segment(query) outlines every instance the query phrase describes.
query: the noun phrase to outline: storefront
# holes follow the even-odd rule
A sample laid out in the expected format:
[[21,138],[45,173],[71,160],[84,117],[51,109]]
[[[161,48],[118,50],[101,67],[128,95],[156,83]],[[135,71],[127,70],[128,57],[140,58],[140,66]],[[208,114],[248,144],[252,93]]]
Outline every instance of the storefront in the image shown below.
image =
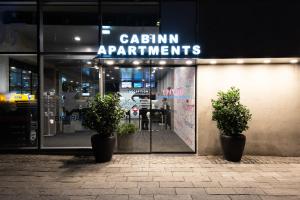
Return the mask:
[[[0,148],[4,150],[9,149],[40,149],[44,150],[91,149],[90,138],[95,133],[84,127],[83,109],[87,107],[89,100],[97,94],[119,93],[122,107],[127,111],[121,123],[133,123],[137,129],[131,137],[131,141],[117,145],[115,151],[122,153],[197,153],[201,155],[219,154],[218,132],[215,125],[211,120],[211,109],[210,100],[215,97],[218,91],[234,86],[241,88],[242,101],[248,105],[254,116],[250,126],[246,152],[250,154],[265,155],[300,155],[299,135],[300,82],[299,53],[273,57],[261,56],[228,56],[219,49],[213,53],[201,36],[205,34],[198,23],[203,22],[204,12],[199,1],[192,0],[186,1],[171,0],[161,1],[63,1],[46,0],[42,1],[5,2],[0,4],[0,98],[1,104],[0,125],[1,133]],[[210,36],[206,36],[208,42]]]

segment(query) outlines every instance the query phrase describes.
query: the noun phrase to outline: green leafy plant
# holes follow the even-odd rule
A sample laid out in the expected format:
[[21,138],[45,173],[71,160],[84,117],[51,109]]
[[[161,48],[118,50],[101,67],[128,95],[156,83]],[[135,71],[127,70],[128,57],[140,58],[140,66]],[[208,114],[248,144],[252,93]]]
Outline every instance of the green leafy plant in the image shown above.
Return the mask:
[[134,134],[138,129],[134,124],[130,123],[125,123],[120,125],[119,125],[117,130],[117,134],[120,136],[131,135],[129,134]]
[[212,105],[213,109],[212,116],[212,120],[217,122],[217,126],[221,133],[227,135],[233,135],[240,134],[244,131],[248,129],[248,123],[251,119],[252,115],[250,114],[250,110],[245,106],[240,103],[240,90],[232,86],[227,92],[219,91],[218,93],[218,97],[216,100],[212,99]]
[[109,136],[113,135],[117,128],[120,121],[124,115],[125,113],[123,109],[121,107],[119,103],[120,103],[119,94],[111,94],[102,96],[98,94],[89,102],[89,106],[84,111],[84,121],[83,125],[86,127],[96,131],[101,135],[105,137],[109,137]]

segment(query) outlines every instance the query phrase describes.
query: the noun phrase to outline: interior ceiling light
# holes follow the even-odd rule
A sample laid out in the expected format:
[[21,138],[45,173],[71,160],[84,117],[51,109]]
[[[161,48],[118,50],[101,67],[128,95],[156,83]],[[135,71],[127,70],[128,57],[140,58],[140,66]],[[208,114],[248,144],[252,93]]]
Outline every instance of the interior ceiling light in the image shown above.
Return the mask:
[[267,64],[271,63],[271,60],[270,59],[266,59],[262,62],[265,64]]
[[119,69],[119,67],[114,67],[114,69]]
[[291,64],[295,64],[299,62],[298,61],[297,59],[294,59],[290,60],[290,62]]
[[192,60],[188,60],[184,62],[188,65],[190,65],[194,62]]
[[81,38],[79,36],[75,36],[74,39],[76,41],[81,41]]
[[138,69],[138,70],[142,68],[140,67],[135,68]]
[[133,62],[134,65],[139,65],[140,63],[140,62],[136,60],[134,61]]
[[87,61],[87,65],[88,63],[89,65],[93,63],[91,61]]
[[111,75],[107,74],[105,75],[108,77]]
[[159,69],[163,69],[163,67],[159,67]]
[[243,59],[239,59],[235,62],[238,64],[244,64],[244,60]]
[[113,78],[115,77],[111,77],[111,80],[115,79]]
[[110,30],[102,30],[102,34],[105,35],[109,35],[110,34]]
[[160,65],[165,65],[166,63],[166,61],[162,60],[160,61],[159,62]]
[[105,63],[108,65],[113,65],[114,63],[114,61],[113,60],[109,60]]
[[218,64],[217,63],[217,61],[216,60],[212,60],[208,63],[212,65]]
[[111,29],[111,26],[107,26],[103,25],[102,28],[103,29]]

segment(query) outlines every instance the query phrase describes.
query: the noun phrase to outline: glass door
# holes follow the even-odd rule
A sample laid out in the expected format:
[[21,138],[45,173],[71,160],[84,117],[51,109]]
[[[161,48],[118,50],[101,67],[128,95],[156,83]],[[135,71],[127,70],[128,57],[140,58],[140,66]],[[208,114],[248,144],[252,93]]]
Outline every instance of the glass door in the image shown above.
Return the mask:
[[105,94],[114,93],[120,93],[120,104],[126,113],[120,124],[118,131],[116,132],[117,142],[115,151],[118,152],[132,153],[141,152],[145,153],[150,152],[150,139],[151,135],[150,128],[151,97],[150,92],[151,88],[150,77],[150,68],[147,66],[141,66],[130,64],[126,65],[116,66],[107,66],[104,68],[105,86]]
[[152,152],[183,152],[181,153],[195,152],[195,67],[180,65],[172,66],[168,65],[153,65],[151,69],[151,76],[153,80],[153,86],[152,93],[153,97],[151,101],[151,130],[152,138],[151,142],[152,148]]
[[195,66],[177,65],[159,65],[156,61],[144,60],[138,64],[132,60],[125,61],[123,64],[117,64],[121,62],[116,60],[112,61],[103,61],[112,65],[104,64],[105,90],[105,94],[116,93],[120,93],[121,104],[122,108],[126,110],[126,114],[122,120],[119,131],[116,132],[117,139],[116,152],[129,153],[135,153],[140,152],[145,153],[149,152],[168,153],[174,152],[185,153],[190,153],[195,152],[195,70]]

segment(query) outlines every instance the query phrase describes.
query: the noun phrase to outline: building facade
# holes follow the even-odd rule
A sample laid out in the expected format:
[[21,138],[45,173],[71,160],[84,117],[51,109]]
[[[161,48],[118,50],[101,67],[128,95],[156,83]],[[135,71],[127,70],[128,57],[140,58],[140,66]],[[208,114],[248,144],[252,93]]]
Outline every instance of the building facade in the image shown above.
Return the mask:
[[95,94],[120,93],[121,105],[126,111],[121,123],[132,123],[138,130],[126,140],[118,137],[115,152],[126,153],[196,153],[200,155],[220,154],[219,134],[215,123],[211,119],[212,112],[211,99],[216,97],[218,91],[227,89],[234,85],[241,90],[241,100],[250,110],[253,116],[246,133],[247,139],[245,153],[256,155],[300,156],[300,65],[300,43],[297,13],[300,7],[299,3],[283,3],[246,1],[242,3],[187,0],[172,0],[108,1],[102,0],[74,1],[38,0],[40,1],[0,1],[0,126],[1,134],[0,147],[2,151],[21,149],[44,150],[91,149],[90,138],[94,133],[84,126],[84,110]]

